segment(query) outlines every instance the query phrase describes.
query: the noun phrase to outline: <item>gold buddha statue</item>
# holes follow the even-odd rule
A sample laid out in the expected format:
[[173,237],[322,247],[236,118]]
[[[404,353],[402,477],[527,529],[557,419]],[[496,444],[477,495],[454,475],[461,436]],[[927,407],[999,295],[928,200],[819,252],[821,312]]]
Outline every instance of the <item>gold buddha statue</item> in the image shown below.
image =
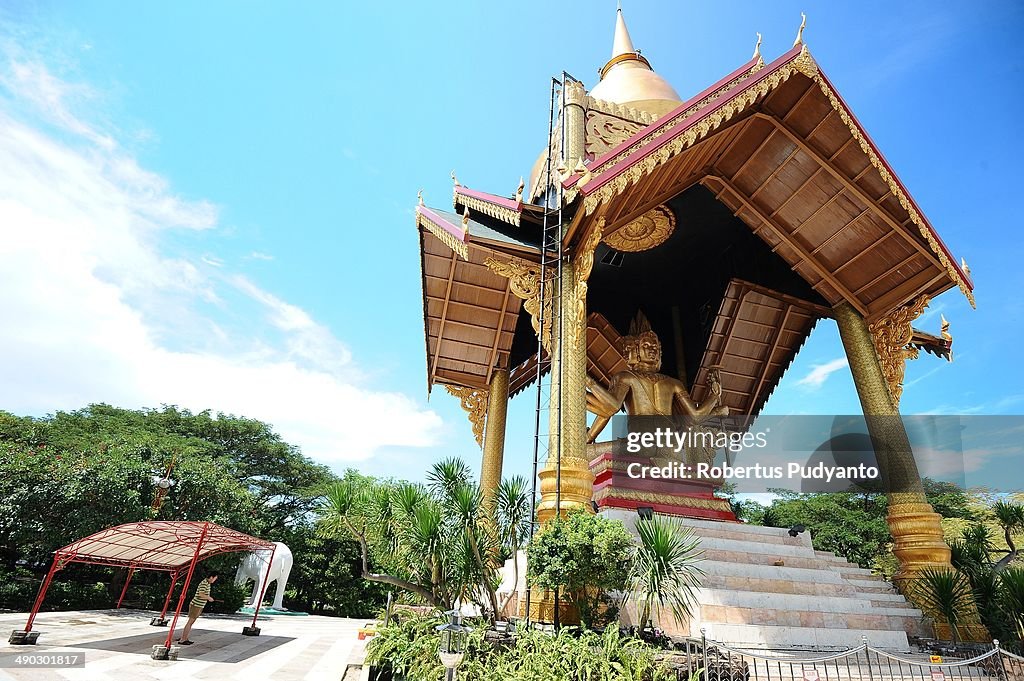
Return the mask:
[[629,416],[688,416],[699,420],[707,417],[729,415],[728,407],[720,404],[722,391],[717,371],[711,371],[708,378],[709,398],[699,406],[693,401],[684,383],[676,378],[660,373],[662,353],[660,341],[642,312],[638,312],[630,327],[630,335],[622,338],[624,358],[628,368],[612,375],[607,388],[588,375],[587,409],[598,416],[588,432],[588,442],[594,442],[613,415],[624,406]]

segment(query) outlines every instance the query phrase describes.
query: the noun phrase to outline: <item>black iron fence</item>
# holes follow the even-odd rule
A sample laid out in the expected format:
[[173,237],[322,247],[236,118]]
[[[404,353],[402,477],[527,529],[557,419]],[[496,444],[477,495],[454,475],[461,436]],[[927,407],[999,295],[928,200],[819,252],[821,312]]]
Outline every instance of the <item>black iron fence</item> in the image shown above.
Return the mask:
[[805,657],[791,651],[755,651],[732,648],[705,638],[685,640],[677,644],[677,651],[672,656],[678,681],[969,681],[1024,681],[1024,658],[1001,648],[996,640],[990,647],[973,650],[977,653],[965,658],[946,655],[918,654],[900,655],[871,647],[866,639],[860,646],[844,651]]

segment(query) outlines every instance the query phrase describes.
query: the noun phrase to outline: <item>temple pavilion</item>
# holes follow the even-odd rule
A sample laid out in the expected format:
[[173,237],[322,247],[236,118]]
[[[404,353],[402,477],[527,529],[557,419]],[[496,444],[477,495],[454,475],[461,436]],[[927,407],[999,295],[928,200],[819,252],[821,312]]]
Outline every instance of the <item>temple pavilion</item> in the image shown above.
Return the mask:
[[[511,195],[489,193],[454,182],[452,206],[417,205],[415,218],[420,244],[428,387],[441,385],[462,401],[483,451],[481,483],[486,500],[501,478],[507,400],[550,372],[549,453],[541,463],[539,523],[573,507],[624,514],[641,506],[682,517],[710,537],[737,525],[729,504],[710,489],[670,492],[623,488],[610,482],[615,463],[599,445],[587,443],[588,380],[604,384],[625,367],[624,337],[640,311],[661,344],[661,373],[681,381],[695,404],[705,403],[715,382],[719,401],[731,414],[757,415],[817,323],[837,323],[864,413],[873,416],[898,416],[905,362],[924,350],[950,358],[948,323],[935,335],[911,327],[931,299],[954,287],[974,305],[969,269],[954,257],[803,42],[802,24],[792,48],[768,63],[756,48],[751,58],[699,93],[683,99],[635,48],[620,10],[616,17],[612,54],[592,90],[566,74],[553,82],[551,129],[529,178]],[[883,444],[878,458],[906,485],[891,495],[888,519],[901,565],[898,583],[928,566],[950,565],[938,518],[925,501],[905,431],[888,427],[871,435]],[[852,607],[849,630],[915,632],[913,607],[902,600],[896,614]],[[777,607],[790,629],[839,627],[807,603]],[[848,565],[835,588],[869,605],[877,600],[862,596]],[[722,613],[721,638],[774,640],[761,632],[729,630]],[[744,578],[750,583],[771,578],[756,564]],[[715,604],[703,603],[702,624],[715,621]],[[754,544],[754,527],[741,538],[718,541]],[[816,559],[806,535],[793,543],[806,542],[806,561]],[[821,590],[800,596],[820,601]]]

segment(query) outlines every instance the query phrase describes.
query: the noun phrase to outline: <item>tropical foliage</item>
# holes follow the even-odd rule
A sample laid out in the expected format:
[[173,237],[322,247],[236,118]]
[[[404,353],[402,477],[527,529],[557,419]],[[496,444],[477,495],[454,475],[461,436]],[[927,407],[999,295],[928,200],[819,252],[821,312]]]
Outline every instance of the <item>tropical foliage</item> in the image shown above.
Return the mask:
[[[776,497],[770,505],[765,506],[749,500],[733,503],[742,519],[753,524],[786,528],[803,524],[811,534],[815,549],[832,552],[866,568],[873,568],[890,576],[899,567],[891,552],[891,535],[885,520],[888,508],[888,498],[883,492],[849,493],[800,493],[783,490],[774,490]],[[948,519],[970,520],[977,511],[972,507],[970,496],[953,484],[925,479],[923,483],[926,497],[937,513]]]
[[[602,634],[565,628],[554,635],[521,627],[515,631],[514,640],[494,645],[484,639],[481,627],[475,627],[468,640],[466,655],[456,674],[458,679],[477,681],[577,681],[583,679],[600,679],[604,681],[666,681],[677,678],[658,654],[658,650],[637,639],[621,636],[618,627],[609,627]],[[439,640],[435,627],[443,621],[440,617],[407,619],[398,624],[382,628],[368,646],[366,663],[389,668],[395,674],[402,674],[407,678],[428,681],[441,681],[444,671],[437,655]]]
[[325,536],[354,538],[360,546],[362,575],[365,579],[403,589],[428,604],[446,610],[459,603],[475,602],[493,618],[500,609],[495,592],[504,542],[509,549],[523,540],[523,517],[525,484],[507,483],[502,486],[507,497],[496,502],[503,510],[496,515],[483,507],[478,487],[471,478],[468,466],[461,460],[453,458],[435,464],[428,472],[426,485],[380,482],[364,485],[346,479],[329,487],[321,510],[320,531]]
[[[207,520],[289,545],[296,559],[284,605],[299,609],[314,609],[326,614],[369,615],[384,601],[383,590],[369,590],[352,576],[359,556],[355,542],[326,543],[316,537],[311,516],[323,491],[335,477],[326,467],[313,462],[283,440],[265,423],[240,417],[174,408],[130,410],[99,404],[76,411],[59,413],[43,418],[24,418],[0,411],[0,585],[0,608],[27,609],[54,550],[109,526],[140,520]],[[126,571],[77,565],[61,572],[47,596],[47,608],[110,607],[117,597]],[[125,602],[145,605],[166,595],[167,576],[141,572],[134,577]],[[211,558],[209,566],[232,578],[239,555]],[[175,483],[159,501],[157,482],[168,470]],[[227,594],[229,578],[218,586]]]
[[666,609],[678,624],[690,619],[703,572],[698,565],[702,553],[699,549],[699,538],[676,518],[659,515],[649,517],[638,520],[636,527],[639,539],[632,562],[628,580],[630,596],[637,601],[640,624],[646,624],[653,615],[661,617]]
[[959,638],[959,628],[970,605],[973,595],[971,583],[967,576],[960,572],[952,569],[931,568],[921,572],[911,587],[913,601],[926,615],[931,617],[937,622],[947,624],[952,628],[954,645]]
[[531,584],[546,589],[559,589],[561,596],[570,601],[576,610],[584,627],[592,628],[606,621],[613,621],[618,611],[614,600],[609,592],[620,591],[626,586],[634,551],[633,539],[621,522],[579,510],[569,513],[565,518],[555,518],[547,522],[529,544],[527,552],[528,578]]

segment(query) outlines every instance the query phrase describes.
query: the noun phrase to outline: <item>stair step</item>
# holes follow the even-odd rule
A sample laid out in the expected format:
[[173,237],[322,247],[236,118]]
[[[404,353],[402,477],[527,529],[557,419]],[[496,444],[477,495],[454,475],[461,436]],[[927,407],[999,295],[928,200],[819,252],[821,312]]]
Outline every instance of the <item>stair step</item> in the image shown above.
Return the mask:
[[860,646],[865,636],[873,647],[907,652],[910,648],[905,630],[880,631],[875,629],[845,628],[841,627],[826,629],[815,626],[792,626],[736,624],[707,622],[703,624],[709,639],[728,642],[730,645],[739,646],[767,647],[800,646],[811,648],[850,648]]
[[705,605],[728,606],[743,608],[759,608],[767,610],[848,614],[852,616],[877,614],[878,615],[920,616],[919,612],[908,604],[889,603],[882,607],[875,606],[871,601],[851,596],[839,595],[826,598],[811,595],[753,591],[739,591],[727,589],[701,587],[698,596],[698,602]]
[[[761,592],[785,594],[795,594],[822,597],[844,597],[868,600],[868,598],[858,592],[850,585],[839,582],[823,582],[812,579],[770,578],[718,574],[705,569],[706,573],[702,580],[702,587],[738,591]],[[764,566],[776,570],[784,570],[771,566]]]

